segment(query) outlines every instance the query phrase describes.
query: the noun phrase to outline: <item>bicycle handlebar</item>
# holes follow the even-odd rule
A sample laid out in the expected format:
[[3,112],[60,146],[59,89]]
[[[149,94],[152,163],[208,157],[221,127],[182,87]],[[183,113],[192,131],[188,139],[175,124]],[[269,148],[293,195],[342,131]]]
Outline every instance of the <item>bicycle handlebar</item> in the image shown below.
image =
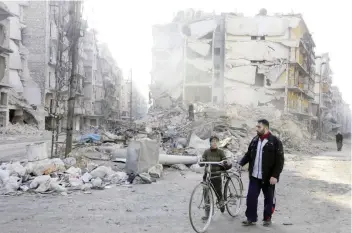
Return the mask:
[[223,165],[224,161],[225,161],[227,162],[227,160],[224,160],[223,161],[217,162],[201,162],[201,161],[197,163],[200,165]]

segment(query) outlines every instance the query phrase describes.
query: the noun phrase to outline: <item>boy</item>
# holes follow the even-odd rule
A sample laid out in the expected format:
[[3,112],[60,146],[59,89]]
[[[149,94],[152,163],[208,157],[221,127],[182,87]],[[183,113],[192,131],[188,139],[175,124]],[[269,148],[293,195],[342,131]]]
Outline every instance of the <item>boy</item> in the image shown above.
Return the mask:
[[[225,211],[225,207],[223,204],[222,183],[222,179],[220,173],[222,171],[230,169],[232,166],[231,162],[227,160],[224,151],[218,148],[219,139],[217,136],[213,136],[209,138],[210,142],[210,149],[208,149],[203,153],[202,157],[202,161],[205,162],[219,162],[224,161],[223,166],[217,165],[212,165],[211,168],[211,175],[216,177],[212,178],[211,177],[211,182],[214,187],[218,201],[221,207],[220,209],[222,213]],[[206,208],[205,213],[205,217],[204,215],[203,220],[207,220],[209,215],[209,209]],[[204,172],[203,179],[204,181],[205,179],[208,174]],[[205,200],[207,200],[207,197],[205,197]]]

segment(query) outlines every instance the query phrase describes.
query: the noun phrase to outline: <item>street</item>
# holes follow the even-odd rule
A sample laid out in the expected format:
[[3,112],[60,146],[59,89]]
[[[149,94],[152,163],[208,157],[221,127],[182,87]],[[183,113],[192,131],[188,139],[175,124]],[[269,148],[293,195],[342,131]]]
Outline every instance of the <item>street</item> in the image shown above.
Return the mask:
[[[48,153],[50,153],[51,143],[51,137],[47,136],[45,137],[29,138],[29,137],[21,139],[5,140],[0,141],[0,162],[17,161],[19,161],[27,158],[25,156],[26,149],[26,145],[34,143],[45,142],[49,143],[48,144]],[[60,135],[59,140],[60,141],[64,141],[65,139],[65,135]]]
[[[92,191],[91,195],[80,192],[71,193],[67,196],[49,194],[45,195],[33,195],[27,193],[21,196],[0,196],[0,224],[7,233],[18,233],[71,232],[83,233],[90,232],[106,233],[111,232],[145,232],[174,233],[193,232],[188,219],[188,203],[192,189],[201,179],[201,175],[190,171],[182,172],[171,169],[166,169],[162,178],[154,184],[135,185],[131,187],[118,186],[101,191]],[[226,212],[223,216],[217,212],[208,232],[249,232],[310,233],[347,233],[351,231],[351,205],[350,201],[351,193],[351,161],[350,147],[345,146],[342,152],[332,151],[315,156],[287,155],[284,171],[280,182],[277,187],[277,210],[273,217],[273,225],[269,228],[265,228],[258,223],[255,227],[243,228],[240,223],[244,216],[245,206],[243,206],[240,217],[231,219]],[[261,217],[263,198],[261,195],[258,213],[259,218]],[[246,188],[248,182],[248,173],[243,173],[243,181]]]

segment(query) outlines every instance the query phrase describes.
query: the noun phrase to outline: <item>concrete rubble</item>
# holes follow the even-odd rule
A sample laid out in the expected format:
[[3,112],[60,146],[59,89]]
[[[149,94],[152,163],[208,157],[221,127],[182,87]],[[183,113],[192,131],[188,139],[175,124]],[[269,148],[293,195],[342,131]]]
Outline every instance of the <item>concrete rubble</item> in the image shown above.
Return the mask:
[[50,132],[45,130],[42,130],[38,129],[38,127],[32,125],[24,124],[9,124],[8,126],[4,127],[0,127],[0,139],[1,137],[5,138],[9,136],[19,136],[17,135],[26,136],[45,136],[50,135]]
[[47,154],[46,143],[27,145],[27,161],[4,164],[0,165],[0,189],[2,194],[21,193],[25,192],[42,193],[60,192],[64,195],[72,191],[87,191],[91,189],[101,189],[112,184],[119,185],[150,184],[162,178],[164,169],[168,167],[181,171],[189,170],[199,173],[203,171],[197,164],[200,156],[209,146],[209,137],[215,134],[221,139],[220,146],[225,152],[226,156],[235,161],[242,157],[246,151],[251,139],[255,134],[255,122],[260,118],[272,119],[270,128],[273,134],[277,135],[283,142],[285,151],[290,153],[299,152],[305,154],[316,154],[325,149],[312,147],[311,136],[301,123],[292,115],[286,115],[277,110],[267,107],[258,108],[238,105],[230,105],[225,108],[216,106],[197,103],[195,107],[195,120],[188,120],[188,112],[180,106],[165,110],[152,108],[147,117],[135,122],[132,131],[130,126],[121,127],[117,130],[112,130],[108,133],[102,130],[94,132],[97,140],[77,140],[72,151],[67,158],[49,158]]

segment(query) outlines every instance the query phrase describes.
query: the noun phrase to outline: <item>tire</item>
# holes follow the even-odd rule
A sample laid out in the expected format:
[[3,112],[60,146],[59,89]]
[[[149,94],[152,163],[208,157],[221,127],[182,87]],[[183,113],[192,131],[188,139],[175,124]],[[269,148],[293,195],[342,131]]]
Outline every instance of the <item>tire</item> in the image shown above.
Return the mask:
[[[224,200],[226,204],[226,209],[230,216],[235,217],[240,213],[241,208],[242,204],[243,184],[239,176],[234,176],[230,178],[232,179],[228,179],[225,184],[224,189]],[[235,202],[235,208],[233,208],[233,202]],[[235,183],[236,184],[238,185],[236,187]]]
[[[189,216],[190,222],[194,231],[198,233],[202,233],[206,231],[210,224],[214,211],[214,200],[212,190],[210,186],[204,183],[199,183],[194,189],[191,195],[190,201],[189,204]],[[193,212],[194,208],[192,205],[194,200],[198,197],[197,191],[200,191],[201,195],[201,201],[200,206],[203,202],[205,205],[205,196],[209,197],[209,204],[207,205],[209,209],[209,212],[208,219],[203,221],[201,216],[205,216],[205,208],[207,207],[201,208],[197,208],[200,209],[201,215],[196,216],[195,217]],[[204,223],[199,225],[204,225],[203,227],[199,226],[197,226],[196,221]]]

